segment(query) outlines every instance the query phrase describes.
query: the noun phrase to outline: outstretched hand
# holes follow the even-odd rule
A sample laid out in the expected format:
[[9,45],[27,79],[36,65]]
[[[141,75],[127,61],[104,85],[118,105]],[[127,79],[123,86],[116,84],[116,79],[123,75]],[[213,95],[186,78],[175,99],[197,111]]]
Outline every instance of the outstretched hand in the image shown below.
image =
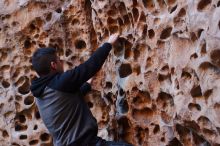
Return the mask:
[[116,34],[112,34],[109,38],[107,42],[111,44],[116,43],[114,42],[118,39],[119,35],[118,33],[114,33]]

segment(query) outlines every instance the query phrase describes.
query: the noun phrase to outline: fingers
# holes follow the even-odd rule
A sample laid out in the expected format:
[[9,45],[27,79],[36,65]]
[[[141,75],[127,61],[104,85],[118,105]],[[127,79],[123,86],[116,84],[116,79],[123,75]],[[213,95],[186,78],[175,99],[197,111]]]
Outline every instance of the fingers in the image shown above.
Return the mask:
[[112,44],[118,39],[119,35],[118,33],[114,33],[116,34],[112,34],[109,38],[107,42]]

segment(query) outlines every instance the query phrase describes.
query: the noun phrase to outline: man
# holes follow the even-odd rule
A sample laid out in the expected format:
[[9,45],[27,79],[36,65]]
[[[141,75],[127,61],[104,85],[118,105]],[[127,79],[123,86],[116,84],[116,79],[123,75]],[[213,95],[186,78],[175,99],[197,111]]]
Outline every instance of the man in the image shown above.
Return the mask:
[[96,119],[93,116],[86,103],[82,98],[92,87],[85,81],[87,81],[98,72],[106,59],[112,47],[112,45],[117,39],[119,35],[115,34],[110,36],[109,40],[96,50],[88,60],[82,64],[78,66],[73,69],[68,70],[64,73],[63,63],[56,54],[56,50],[53,48],[42,48],[35,51],[32,57],[32,64],[34,69],[40,77],[33,81],[31,86],[31,90],[33,94],[36,98],[36,103],[38,107],[41,117],[44,123],[48,129],[53,138],[53,142],[55,146],[124,146],[130,146],[129,144],[114,142],[106,141],[98,137],[97,138],[98,127]]

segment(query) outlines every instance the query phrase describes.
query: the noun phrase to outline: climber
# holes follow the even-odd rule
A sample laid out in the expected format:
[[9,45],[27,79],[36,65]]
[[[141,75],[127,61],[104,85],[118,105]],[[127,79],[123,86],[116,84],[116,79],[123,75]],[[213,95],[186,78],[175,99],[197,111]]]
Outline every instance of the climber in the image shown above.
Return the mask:
[[34,53],[32,57],[32,64],[34,69],[40,77],[32,81],[31,88],[32,93],[36,98],[36,103],[38,107],[41,117],[48,130],[53,138],[53,142],[55,146],[132,146],[132,145],[120,142],[107,141],[97,136],[98,128],[97,121],[93,116],[86,103],[82,98],[87,92],[91,90],[91,86],[87,81],[92,77],[100,70],[108,55],[111,50],[113,43],[118,39],[118,34],[114,34],[109,37],[108,41],[95,51],[92,55],[87,61],[76,67],[72,69],[68,70],[64,72],[63,61],[59,59],[56,53],[56,49],[52,48],[43,48],[37,49]]

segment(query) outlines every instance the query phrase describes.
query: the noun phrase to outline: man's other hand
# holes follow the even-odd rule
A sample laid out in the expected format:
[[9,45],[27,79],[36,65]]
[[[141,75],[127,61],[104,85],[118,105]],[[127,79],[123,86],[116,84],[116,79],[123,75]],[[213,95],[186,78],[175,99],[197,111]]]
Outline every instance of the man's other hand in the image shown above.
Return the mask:
[[92,80],[92,78],[91,78],[86,82],[90,84],[91,84]]

